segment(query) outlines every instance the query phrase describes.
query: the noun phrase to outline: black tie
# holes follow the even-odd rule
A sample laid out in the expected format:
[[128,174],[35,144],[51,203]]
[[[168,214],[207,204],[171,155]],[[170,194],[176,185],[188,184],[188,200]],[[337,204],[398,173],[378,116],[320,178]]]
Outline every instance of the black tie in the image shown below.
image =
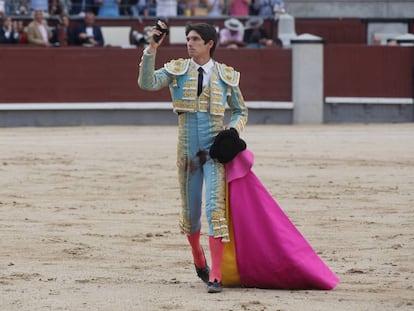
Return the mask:
[[204,71],[202,67],[199,67],[198,70],[199,74],[198,75],[198,81],[197,96],[201,96],[200,95],[202,91],[203,85],[203,73]]

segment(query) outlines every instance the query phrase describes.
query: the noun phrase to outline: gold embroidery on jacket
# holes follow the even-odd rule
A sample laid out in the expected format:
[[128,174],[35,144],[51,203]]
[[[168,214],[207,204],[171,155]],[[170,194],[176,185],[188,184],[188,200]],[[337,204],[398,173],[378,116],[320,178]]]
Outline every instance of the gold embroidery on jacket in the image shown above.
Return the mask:
[[222,78],[225,83],[231,86],[236,86],[239,84],[240,74],[240,73],[235,70],[231,67],[224,64],[217,64],[218,69],[220,77]]
[[[223,116],[226,109],[227,97],[231,95],[230,87],[228,83],[238,83],[238,72],[234,71],[234,69],[230,67],[218,64],[214,68],[209,83],[204,87],[202,92],[198,98],[197,95],[197,89],[198,73],[193,65],[189,64],[187,73],[188,77],[183,83],[182,88],[182,98],[178,99],[173,99],[174,112],[194,112],[198,111],[203,112],[208,112],[213,115]],[[227,73],[227,80],[225,85],[220,83],[220,79],[224,79],[220,71]]]
[[165,70],[169,73],[173,75],[183,75],[188,69],[190,63],[190,59],[188,59],[178,58],[180,59],[172,60],[164,65]]

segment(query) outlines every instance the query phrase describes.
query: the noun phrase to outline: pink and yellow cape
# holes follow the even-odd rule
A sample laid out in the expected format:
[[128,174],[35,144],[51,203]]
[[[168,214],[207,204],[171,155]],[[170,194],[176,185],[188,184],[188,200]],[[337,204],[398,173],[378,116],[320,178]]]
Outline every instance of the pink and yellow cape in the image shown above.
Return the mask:
[[260,181],[251,170],[254,159],[253,153],[246,149],[238,154],[231,162],[226,163],[226,173],[228,189],[228,214],[230,233],[230,242],[225,244],[222,266],[222,281],[224,286],[236,286],[281,289],[320,289],[327,290],[332,289],[338,284],[339,280],[316,253],[302,235],[285,214]]

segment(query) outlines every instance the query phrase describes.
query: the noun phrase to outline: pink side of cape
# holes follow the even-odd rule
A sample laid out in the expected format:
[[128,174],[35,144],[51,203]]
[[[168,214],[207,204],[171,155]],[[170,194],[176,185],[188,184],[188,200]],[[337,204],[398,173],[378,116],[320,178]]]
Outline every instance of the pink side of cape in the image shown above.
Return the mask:
[[285,214],[252,171],[254,157],[252,152],[245,150],[237,155],[235,159],[226,164],[227,181],[229,185],[230,210],[234,233],[237,264],[242,285],[247,287],[293,289],[333,289],[340,281],[315,252],[306,240]]

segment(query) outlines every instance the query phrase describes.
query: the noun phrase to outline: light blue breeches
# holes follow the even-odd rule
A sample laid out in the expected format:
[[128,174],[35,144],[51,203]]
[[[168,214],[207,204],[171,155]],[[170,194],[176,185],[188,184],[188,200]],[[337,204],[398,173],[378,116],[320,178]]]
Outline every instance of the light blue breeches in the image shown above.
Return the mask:
[[214,140],[219,131],[223,130],[223,117],[219,116],[214,116],[205,112],[196,112],[192,113],[183,113],[179,114],[179,135],[177,153],[177,158],[178,172],[182,204],[182,208],[180,220],[180,226],[184,233],[191,234],[196,232],[201,229],[202,199],[203,181],[205,184],[205,204],[207,221],[209,226],[209,230],[208,234],[211,236],[220,236],[220,227],[224,220],[225,223],[225,175],[224,166],[220,163],[210,158],[208,152]]

